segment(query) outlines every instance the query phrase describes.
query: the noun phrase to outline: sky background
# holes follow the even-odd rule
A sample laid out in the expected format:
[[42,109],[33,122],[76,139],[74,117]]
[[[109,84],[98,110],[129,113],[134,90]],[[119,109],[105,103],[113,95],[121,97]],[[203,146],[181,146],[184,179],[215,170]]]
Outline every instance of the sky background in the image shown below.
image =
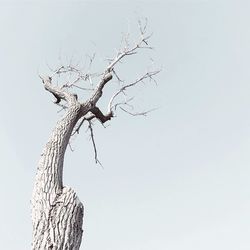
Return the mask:
[[123,77],[134,79],[148,66],[148,57],[154,57],[155,64],[163,69],[157,78],[158,86],[149,84],[139,91],[135,106],[140,110],[157,107],[159,109],[146,117],[132,117],[120,111],[106,129],[96,123],[95,130],[99,156],[104,169],[94,163],[93,151],[88,134],[83,131],[73,143],[74,153],[68,151],[65,159],[64,184],[74,188],[85,207],[84,234],[81,249],[92,250],[202,250],[250,250],[250,244],[250,143],[249,139],[250,123],[249,111],[250,103],[250,27],[250,1],[210,0],[166,0],[156,1],[0,1],[0,110],[1,114],[0,133],[0,195],[1,199],[0,214],[0,232],[1,248],[10,250],[31,249],[31,235],[30,200],[37,163],[43,146],[46,142],[54,125],[61,115],[52,101],[52,96],[43,89],[38,73],[48,72],[46,64],[57,66],[59,57],[81,59],[88,53],[96,52],[95,68],[105,65],[104,59],[114,55],[115,48],[119,47],[122,34],[129,29],[134,40],[137,28],[137,18],[147,17],[149,21],[149,31],[154,33],[150,44],[156,49],[130,58],[122,66]]

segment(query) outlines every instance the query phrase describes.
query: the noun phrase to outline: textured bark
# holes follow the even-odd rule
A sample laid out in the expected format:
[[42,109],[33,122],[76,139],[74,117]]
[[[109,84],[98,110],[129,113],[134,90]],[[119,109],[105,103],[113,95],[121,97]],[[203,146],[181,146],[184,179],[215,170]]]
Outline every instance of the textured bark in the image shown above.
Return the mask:
[[63,164],[65,151],[67,146],[73,129],[81,115],[81,106],[77,101],[70,103],[70,106],[62,119],[57,124],[51,136],[44,149],[39,162],[35,182],[32,200],[32,212],[33,238],[32,249],[71,250],[78,250],[80,247],[82,235],[83,205],[79,200],[75,192],[70,188],[63,186]]

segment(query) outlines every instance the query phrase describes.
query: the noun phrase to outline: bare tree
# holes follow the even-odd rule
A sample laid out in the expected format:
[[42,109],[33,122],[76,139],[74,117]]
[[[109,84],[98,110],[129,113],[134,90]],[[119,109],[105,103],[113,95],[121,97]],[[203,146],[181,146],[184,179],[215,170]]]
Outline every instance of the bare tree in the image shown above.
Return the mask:
[[[38,165],[32,199],[32,214],[33,236],[32,249],[79,250],[83,234],[82,226],[84,209],[74,190],[63,185],[63,169],[64,157],[66,149],[71,137],[79,132],[83,124],[87,124],[90,134],[94,150],[96,163],[100,163],[97,156],[97,151],[94,136],[93,122],[96,120],[103,124],[112,119],[115,115],[118,108],[131,115],[146,115],[148,112],[139,112],[135,113],[129,108],[133,107],[131,103],[133,99],[126,94],[129,89],[147,80],[154,80],[154,76],[159,73],[159,70],[148,70],[134,81],[128,82],[123,81],[116,70],[117,66],[126,58],[137,54],[140,50],[147,49],[152,49],[148,43],[150,37],[146,33],[146,24],[142,25],[139,21],[140,37],[136,43],[130,46],[127,34],[123,40],[123,46],[109,62],[101,74],[94,73],[90,73],[90,67],[95,57],[89,57],[89,64],[87,68],[83,69],[77,64],[70,63],[66,65],[61,65],[57,68],[53,70],[50,76],[40,76],[45,89],[55,97],[55,104],[59,105],[66,112],[61,119],[57,123],[47,143],[44,148]],[[98,106],[98,101],[102,98],[105,86],[113,81],[118,83],[119,88],[112,94],[107,106],[107,112],[104,113]],[[79,98],[81,93],[79,91],[85,92],[88,97]],[[97,81],[96,85],[93,83]]]

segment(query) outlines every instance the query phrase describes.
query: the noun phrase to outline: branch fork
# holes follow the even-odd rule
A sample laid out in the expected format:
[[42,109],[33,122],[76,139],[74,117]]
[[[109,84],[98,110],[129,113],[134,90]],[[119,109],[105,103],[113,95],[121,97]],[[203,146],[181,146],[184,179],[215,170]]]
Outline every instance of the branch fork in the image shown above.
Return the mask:
[[[124,39],[125,45],[121,50],[117,51],[115,56],[111,59],[109,59],[109,63],[102,74],[91,73],[89,72],[95,56],[89,57],[89,61],[88,72],[84,72],[79,69],[78,65],[75,66],[71,64],[65,66],[63,65],[54,70],[52,76],[43,77],[39,76],[42,80],[45,89],[51,93],[56,99],[54,103],[60,106],[64,109],[70,108],[72,106],[79,105],[81,111],[79,115],[79,121],[74,129],[72,135],[78,134],[84,122],[88,123],[89,128],[95,153],[95,158],[96,162],[99,162],[97,158],[96,147],[94,140],[93,125],[92,120],[98,120],[102,125],[113,118],[118,109],[134,116],[145,115],[153,110],[133,113],[124,108],[125,106],[134,108],[130,101],[135,99],[126,95],[127,91],[140,83],[143,83],[147,80],[157,82],[154,78],[161,70],[156,70],[148,71],[140,76],[134,81],[127,83],[118,75],[116,68],[117,64],[123,61],[126,57],[136,55],[140,49],[153,49],[149,44],[149,40],[151,36],[146,34],[147,24],[147,19],[144,24],[140,21],[138,22],[140,37],[136,43],[131,47],[128,38],[127,34]],[[113,75],[120,84],[119,89],[112,94],[107,106],[107,112],[105,115],[97,105],[98,102],[103,95],[105,86],[113,79]],[[53,78],[67,75],[68,74],[70,79],[74,75],[73,80],[65,83],[60,87],[52,83]],[[90,97],[84,101],[85,100],[78,100],[78,95],[71,92],[73,88],[79,91],[91,92]],[[96,77],[101,76],[99,81],[93,89],[93,82],[92,77]],[[119,96],[123,96],[124,101],[117,101]],[[86,85],[90,84],[90,87],[80,85],[81,81]],[[65,101],[67,105],[62,104],[61,101]]]

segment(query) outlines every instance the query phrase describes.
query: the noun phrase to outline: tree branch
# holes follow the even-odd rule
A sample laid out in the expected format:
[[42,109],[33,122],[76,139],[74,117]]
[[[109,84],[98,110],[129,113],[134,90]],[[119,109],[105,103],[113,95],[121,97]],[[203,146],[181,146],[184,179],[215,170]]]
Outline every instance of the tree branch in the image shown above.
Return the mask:
[[154,76],[160,72],[160,70],[155,70],[157,71],[147,72],[142,76],[133,82],[129,84],[125,85],[118,90],[111,98],[108,105],[108,111],[111,112],[112,112],[112,110],[115,105],[113,105],[114,99],[119,95],[122,93],[124,93],[125,90],[132,87],[141,82],[142,82],[147,79],[153,79],[153,75]]
[[108,81],[109,82],[112,78],[112,74],[109,72],[105,72],[103,77],[102,78],[100,82],[97,86],[95,91],[94,92],[94,93],[90,99],[91,104],[92,104],[94,107],[102,95],[103,91],[102,93],[104,87]]
[[98,158],[97,150],[95,141],[94,136],[94,134],[91,121],[87,121],[89,122],[89,126],[88,127],[90,131],[90,135],[94,150],[95,160],[96,163],[98,163],[103,167],[101,163]]
[[72,134],[72,136],[76,134],[76,133],[79,134],[81,128],[84,122],[86,121],[90,122],[92,119],[96,118],[95,115],[92,115],[88,117],[83,117],[82,119]]
[[104,123],[109,120],[113,117],[113,113],[111,112],[110,112],[106,115],[104,115],[98,107],[93,107],[95,108],[91,109],[91,111],[95,116],[101,123]]
[[72,94],[64,91],[60,88],[53,85],[52,82],[52,77],[46,76],[47,77],[38,76],[41,78],[45,89],[51,93],[57,100],[54,102],[57,104],[59,104],[61,100],[64,100],[70,104],[77,102],[77,98],[75,94]]
[[119,108],[124,111],[124,112],[130,114],[128,115],[137,116],[147,116],[147,114],[156,110],[156,108],[149,110],[141,112],[131,112],[121,107]]

